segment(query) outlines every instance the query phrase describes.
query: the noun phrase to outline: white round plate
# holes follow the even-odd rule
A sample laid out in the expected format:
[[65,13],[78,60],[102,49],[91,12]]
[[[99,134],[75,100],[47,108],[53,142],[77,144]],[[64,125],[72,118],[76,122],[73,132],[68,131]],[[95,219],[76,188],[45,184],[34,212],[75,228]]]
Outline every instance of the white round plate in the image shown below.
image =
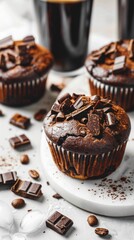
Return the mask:
[[[134,140],[132,135],[134,130],[132,128],[132,133],[128,142],[125,155],[121,164],[117,170],[112,174],[105,179],[95,180],[89,180],[83,181],[72,178],[66,175],[59,171],[57,167],[53,161],[51,154],[46,141],[44,132],[42,133],[41,152],[41,157],[44,168],[45,175],[47,180],[55,191],[61,195],[65,199],[75,205],[85,210],[99,214],[109,216],[117,216],[115,217],[124,216],[130,216],[134,215],[134,161],[133,162],[134,156],[133,148],[134,146]],[[75,88],[75,93],[82,93],[89,94],[88,81],[82,76],[77,78],[70,84],[64,90],[61,94],[68,92],[73,93]],[[133,122],[134,117],[132,113],[130,115],[131,122]]]

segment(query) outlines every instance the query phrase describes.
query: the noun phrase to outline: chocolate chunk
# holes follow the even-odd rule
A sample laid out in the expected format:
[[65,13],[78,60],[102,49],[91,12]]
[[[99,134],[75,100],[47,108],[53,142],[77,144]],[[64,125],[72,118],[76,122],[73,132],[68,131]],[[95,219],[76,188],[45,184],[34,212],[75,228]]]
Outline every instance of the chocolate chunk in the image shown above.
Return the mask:
[[20,161],[22,164],[28,164],[29,162],[29,156],[27,154],[23,154],[22,156],[21,154]]
[[66,85],[64,83],[60,83],[54,84],[55,83],[51,84],[50,88],[52,92],[53,91],[60,92],[62,89],[63,91],[63,89]]
[[20,57],[20,65],[22,66],[26,66],[30,64],[32,60],[32,56],[30,54],[26,54],[22,57]]
[[96,228],[95,231],[96,234],[100,236],[104,236],[108,235],[109,232],[108,229],[102,228]]
[[59,194],[57,193],[53,195],[53,198],[55,198],[59,200],[60,199],[62,199],[62,196]]
[[61,103],[60,110],[63,114],[67,114],[71,112],[72,112],[73,108],[73,106],[71,100],[68,98],[66,99]]
[[74,104],[73,105],[73,106],[75,110],[81,108],[83,105],[84,107],[84,101],[82,96],[81,96],[79,97],[78,97]]
[[79,94],[73,93],[72,96],[73,99],[75,100],[80,97],[83,96],[85,96],[85,94]]
[[40,109],[39,111],[34,114],[34,119],[38,121],[43,121],[47,113],[47,110],[45,109]]
[[73,221],[67,217],[60,213],[56,211],[46,222],[46,226],[50,228],[56,232],[62,235],[63,235],[70,229],[73,224]]
[[25,42],[30,42],[35,41],[35,39],[31,34],[30,36],[26,36],[25,39],[24,37],[22,41]]
[[88,121],[87,126],[93,136],[97,136],[100,135],[100,120],[98,115],[96,114],[91,114],[93,115],[88,115]]
[[109,49],[110,45],[108,45],[103,47],[100,49],[100,50],[92,52],[91,59],[94,61],[100,62],[103,58],[108,49]]
[[68,93],[65,94],[61,97],[58,99],[58,101],[60,104],[66,99],[71,99],[71,95]]
[[14,171],[10,172],[8,172],[1,174],[0,175],[0,186],[10,186],[14,184],[16,182],[17,178],[17,173]]
[[109,47],[105,53],[105,55],[110,55],[108,54],[116,53],[117,49],[117,43],[113,43],[115,44],[111,43],[109,46]]
[[90,97],[91,100],[95,102],[98,102],[96,101],[100,100],[100,96],[96,95],[94,95]]
[[40,198],[42,196],[42,192],[41,189],[42,185],[37,183],[33,183],[29,181],[23,181],[19,179],[18,179],[14,185],[12,186],[11,191],[15,193],[15,194],[25,198],[34,199]]
[[90,226],[94,226],[98,224],[98,220],[96,216],[94,215],[90,215],[89,217],[88,215],[87,221]]
[[11,47],[13,47],[14,43],[14,42],[11,35],[5,38],[0,40],[0,50],[3,49]]
[[18,148],[25,145],[29,145],[30,144],[30,140],[28,139],[26,135],[22,134],[22,135],[17,136],[9,139],[9,141],[12,147],[14,148]]
[[1,109],[0,112],[0,116],[3,116],[3,113]]
[[83,117],[84,117],[85,113],[87,113],[91,108],[92,110],[92,104],[87,104],[89,105],[86,105],[82,107],[79,109],[78,109],[67,115],[66,114],[66,119],[69,120],[72,118],[79,118],[79,119]]
[[120,73],[125,70],[125,66],[126,58],[125,56],[118,56],[120,57],[116,57],[114,63],[113,69],[113,73],[117,74]]
[[95,103],[94,108],[94,109],[98,109],[103,107],[103,103],[99,100]]
[[54,103],[51,109],[51,114],[58,114],[60,111],[60,104]]
[[6,62],[6,58],[4,54],[1,54],[0,59],[0,68],[4,71],[8,70],[7,69]]
[[40,177],[39,173],[35,170],[29,170],[29,172],[28,172],[31,178],[32,177],[34,179],[38,179]]
[[9,61],[12,61],[10,62],[15,63],[16,61],[16,59],[14,55],[10,53],[7,53]]
[[25,44],[20,44],[19,46],[18,44],[18,48],[19,54],[20,56],[24,56],[27,52],[27,45]]
[[134,40],[132,39],[131,39],[128,47],[129,57],[131,59],[133,59],[134,57]]
[[27,129],[30,125],[30,119],[26,117],[19,114],[15,114],[10,120],[10,123],[13,124],[13,125],[23,129]]
[[112,107],[107,107],[103,108],[104,113],[113,112],[114,111]]
[[19,199],[14,199],[11,204],[12,204],[12,205],[15,209],[19,209],[24,207],[25,205],[25,201],[21,198],[17,198]]
[[110,112],[106,114],[106,122],[107,126],[110,126],[108,127],[115,125],[116,123],[116,118],[114,114],[115,113]]
[[61,112],[60,111],[57,115],[56,120],[60,122],[60,121],[64,121],[65,117],[65,115]]

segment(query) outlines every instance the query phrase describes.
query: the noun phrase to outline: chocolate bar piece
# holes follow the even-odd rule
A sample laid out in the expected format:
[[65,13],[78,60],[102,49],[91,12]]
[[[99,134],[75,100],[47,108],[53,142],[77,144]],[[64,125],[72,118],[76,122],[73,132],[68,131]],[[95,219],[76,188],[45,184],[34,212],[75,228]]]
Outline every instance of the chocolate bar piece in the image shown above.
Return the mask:
[[12,147],[14,148],[18,148],[25,145],[29,145],[30,144],[30,140],[26,137],[27,136],[23,134],[18,136],[17,136],[9,139],[9,141]]
[[115,113],[110,112],[106,114],[107,122],[107,126],[110,126],[108,127],[115,125],[116,123],[116,118],[114,114]]
[[41,109],[36,113],[34,115],[34,119],[38,121],[43,121],[46,115],[47,111],[46,109]]
[[133,59],[134,57],[134,40],[132,39],[131,39],[128,47],[129,57],[131,59]]
[[117,74],[125,70],[125,66],[126,58],[125,56],[119,56],[121,57],[116,57],[114,63],[113,69],[113,73]]
[[29,181],[25,181],[18,179],[14,185],[12,186],[11,191],[15,193],[15,194],[25,198],[33,199],[37,199],[41,197],[42,196],[42,192],[41,189],[42,185],[37,183],[33,183]]
[[70,229],[73,224],[73,221],[67,217],[57,211],[46,221],[46,226],[50,228],[56,232],[62,235],[63,235]]
[[13,47],[14,42],[13,41],[11,34],[10,36],[9,36],[5,38],[0,40],[0,49],[4,49],[9,47]]
[[83,117],[84,114],[91,109],[92,109],[92,104],[87,104],[89,105],[86,105],[78,109],[67,115],[66,114],[66,119],[69,120],[72,118],[78,117],[79,118]]
[[30,125],[30,119],[26,117],[19,114],[15,114],[10,120],[10,123],[18,127],[23,129],[27,129]]
[[0,175],[0,186],[11,186],[16,182],[17,178],[17,173],[14,171],[10,172],[2,173]]

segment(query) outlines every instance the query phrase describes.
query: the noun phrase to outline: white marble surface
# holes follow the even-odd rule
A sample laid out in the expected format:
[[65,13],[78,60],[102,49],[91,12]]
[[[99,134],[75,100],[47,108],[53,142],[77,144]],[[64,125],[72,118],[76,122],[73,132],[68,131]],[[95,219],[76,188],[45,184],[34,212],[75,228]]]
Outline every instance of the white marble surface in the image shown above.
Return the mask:
[[[22,209],[16,210],[11,207],[11,202],[16,196],[8,190],[0,190],[0,199],[9,205],[14,216],[15,220],[15,226],[14,231],[12,234],[19,231],[19,227],[21,220],[26,214],[28,209],[39,210],[47,217],[56,210],[60,211],[74,220],[74,230],[64,237],[60,236],[51,230],[46,228],[44,223],[44,229],[45,233],[42,231],[36,234],[27,236],[27,240],[32,240],[36,239],[41,240],[45,239],[50,240],[54,239],[57,240],[63,239],[80,240],[82,239],[87,240],[97,240],[101,239],[94,233],[94,228],[89,227],[87,223],[87,219],[89,212],[84,211],[70,204],[63,199],[59,200],[53,198],[52,196],[54,192],[51,187],[46,184],[45,174],[40,158],[40,144],[42,123],[38,123],[33,119],[33,115],[37,109],[46,106],[48,110],[55,98],[53,94],[48,91],[42,100],[35,104],[25,108],[16,109],[7,107],[0,105],[0,109],[4,112],[5,116],[0,119],[0,168],[1,172],[9,170],[16,170],[21,178],[29,180],[28,170],[32,168],[39,170],[41,177],[40,183],[43,185],[44,198],[39,201],[34,201],[26,199],[26,206]],[[36,26],[34,23],[34,16],[28,12],[31,10],[31,0],[0,0],[0,20],[3,24],[0,24],[0,37],[6,36],[8,34],[13,34],[15,38],[20,38],[28,34],[34,34],[38,37],[36,30]],[[96,36],[96,34],[101,34],[104,38],[112,40],[117,38],[116,9],[116,0],[111,1],[103,0],[95,0],[95,9],[93,15],[92,28],[91,30],[93,34],[92,36]],[[99,220],[99,226],[108,228],[111,234],[105,239],[118,240],[134,240],[134,217],[115,218],[100,216],[98,216]],[[22,166],[19,160],[22,153],[12,149],[8,142],[8,138],[25,132],[31,140],[33,148],[26,151],[30,157],[30,164],[26,166]],[[9,119],[16,111],[32,118],[31,119],[32,125],[28,131],[19,129],[13,126],[9,125]],[[12,240],[7,235],[9,231],[0,228],[0,240]],[[97,46],[96,42],[101,45],[102,43],[101,38],[98,36],[95,42],[95,46]],[[0,214],[0,223],[4,217]],[[20,240],[20,238],[16,236],[15,240]],[[129,117],[133,117],[131,113]],[[134,130],[132,126],[132,133]],[[44,161],[46,156],[44,154]],[[115,10],[113,12],[113,6]]]

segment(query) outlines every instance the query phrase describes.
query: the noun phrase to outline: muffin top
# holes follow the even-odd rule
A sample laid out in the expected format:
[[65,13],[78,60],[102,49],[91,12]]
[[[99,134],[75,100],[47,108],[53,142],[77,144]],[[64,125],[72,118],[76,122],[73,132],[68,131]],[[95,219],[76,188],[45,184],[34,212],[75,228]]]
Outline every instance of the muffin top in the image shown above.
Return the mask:
[[117,42],[113,42],[103,47],[96,51],[93,51],[87,58],[85,64],[87,70],[90,74],[91,76],[100,81],[104,83],[113,85],[122,86],[130,86],[128,87],[134,86],[134,40],[132,39],[130,40],[122,40]]
[[78,153],[89,154],[99,154],[108,152],[115,148],[122,143],[127,140],[130,132],[130,121],[125,111],[121,107],[114,104],[109,100],[107,98],[103,98],[96,95],[90,97],[83,95],[78,95],[74,93],[72,96],[70,94],[66,94],[57,100],[52,107],[50,111],[47,115],[44,122],[44,130],[46,135],[49,140],[58,145],[63,147],[64,149]]
[[53,58],[50,52],[45,48],[35,43],[35,40],[33,36],[28,36],[23,39],[24,40],[18,41],[13,41],[12,36],[10,36],[1,40],[0,41],[0,81],[2,82],[23,81],[23,79],[28,80],[32,80],[45,74],[46,74],[51,67],[53,62]]

